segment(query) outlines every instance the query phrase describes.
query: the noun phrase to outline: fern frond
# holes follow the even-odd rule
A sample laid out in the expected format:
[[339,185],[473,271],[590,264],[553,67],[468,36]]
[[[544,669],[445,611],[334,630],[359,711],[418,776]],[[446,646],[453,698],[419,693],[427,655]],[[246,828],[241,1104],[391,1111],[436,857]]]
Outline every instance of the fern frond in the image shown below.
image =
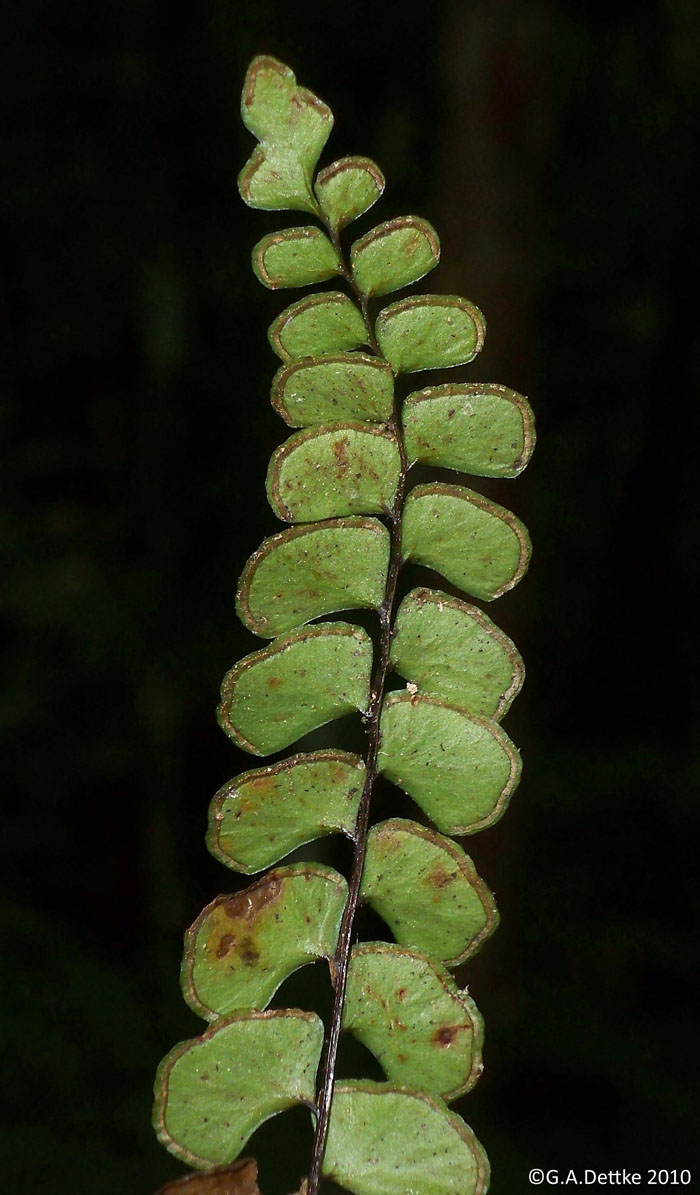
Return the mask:
[[[465,485],[435,482],[407,487],[415,463],[483,477],[515,478],[529,461],[536,435],[527,399],[500,384],[459,381],[399,396],[399,375],[469,364],[484,345],[485,321],[477,306],[460,296],[423,294],[389,303],[374,318],[369,303],[415,283],[440,262],[440,240],[429,222],[412,214],[384,221],[345,248],[339,234],[384,192],[383,173],[366,157],[345,157],[315,172],[334,119],[326,104],[298,85],[290,68],[264,55],[251,63],[243,90],[242,118],[259,143],[238,179],[242,198],[252,207],[301,211],[317,221],[263,236],[252,250],[253,271],[268,289],[332,284],[291,303],[272,321],[268,341],[282,363],[272,382],[271,405],[295,432],[274,452],[266,479],[269,505],[287,527],[264,541],[243,569],[237,595],[237,615],[253,634],[272,641],[232,666],[223,683],[219,718],[223,730],[245,751],[265,757],[287,749],[312,730],[343,716],[361,713],[367,734],[366,758],[333,749],[290,756],[242,774],[221,789],[212,802],[207,842],[214,856],[232,870],[251,875],[274,867],[240,893],[214,899],[186,934],[182,981],[186,1002],[211,1025],[201,1037],[179,1044],[162,1062],[156,1083],[155,1127],[168,1150],[205,1173],[169,1186],[174,1195],[259,1195],[254,1161],[232,1165],[255,1128],[295,1103],[308,1106],[316,1124],[313,1153],[298,1195],[316,1195],[323,1176],[357,1195],[484,1195],[490,1170],[481,1144],[448,1104],[471,1089],[481,1073],[482,1019],[470,996],[458,989],[449,971],[478,951],[499,923],[493,895],[454,836],[476,834],[500,818],[520,778],[520,757],[499,724],[524,682],[524,666],[515,646],[479,607],[441,590],[414,588],[395,609],[399,572],[413,562],[428,567],[468,597],[489,603],[516,585],[528,569],[529,535],[515,515]],[[327,960],[335,999],[327,1026],[310,1010],[268,1008],[277,989],[294,970],[319,958]],[[376,1056],[387,1081],[335,1082],[340,1031],[352,1033]],[[279,864],[294,848],[337,832],[354,844],[350,876],[318,863]],[[371,803],[380,776],[410,796],[432,826],[402,818],[374,822]],[[395,941],[356,943],[356,912],[363,901],[380,916]],[[377,614],[377,637],[351,622],[315,620],[361,608]],[[404,689],[388,691],[390,668],[407,682]]]

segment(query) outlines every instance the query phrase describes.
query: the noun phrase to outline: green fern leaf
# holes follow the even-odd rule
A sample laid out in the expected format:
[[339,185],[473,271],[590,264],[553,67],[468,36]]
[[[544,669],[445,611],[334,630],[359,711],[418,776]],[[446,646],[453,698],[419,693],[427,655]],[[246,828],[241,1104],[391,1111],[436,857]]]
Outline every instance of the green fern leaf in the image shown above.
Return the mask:
[[242,622],[257,635],[271,637],[300,626],[316,617],[338,611],[359,608],[379,608],[383,600],[390,555],[390,536],[384,525],[379,520],[357,517],[323,522],[289,529],[266,540],[249,560],[241,577],[237,594],[237,611]]
[[527,570],[531,549],[527,531],[517,518],[507,510],[464,487],[433,483],[415,487],[408,496],[402,527],[402,550],[404,558],[433,568],[449,581],[472,596],[488,601],[494,600],[516,585]]
[[421,1092],[393,1088],[388,1084],[356,1082],[337,1084],[323,1173],[357,1195],[403,1195],[414,1191],[426,1195],[443,1195],[448,1192],[482,1195],[488,1188],[489,1166],[483,1150],[471,1130],[438,1099]]
[[273,510],[284,522],[306,522],[361,513],[383,514],[394,505],[401,472],[401,456],[396,437],[385,429],[360,423],[323,424],[290,437],[273,455],[267,477],[267,494]]
[[267,209],[292,208],[316,213],[317,206],[312,189],[313,171],[333,125],[333,117],[329,108],[308,90],[297,87],[294,72],[273,58],[260,56],[251,63],[244,84],[241,106],[242,118],[246,126],[258,139],[260,143],[239,176],[239,189],[244,199],[250,206]]
[[[287,862],[241,890],[214,898],[186,933],[182,975],[184,998],[212,1027],[200,1037],[181,1044],[162,1061],[156,1083],[155,1125],[160,1138],[175,1155],[209,1174],[179,1183],[184,1195],[259,1195],[255,1162],[231,1166],[259,1124],[296,1103],[308,1106],[314,1125],[314,1149],[297,1195],[318,1195],[322,1176],[359,1195],[483,1195],[488,1186],[489,1162],[472,1132],[446,1105],[471,1089],[481,1073],[482,1019],[449,971],[477,952],[499,923],[494,898],[469,856],[448,836],[474,834],[500,818],[520,778],[520,755],[499,724],[523,684],[524,666],[515,646],[479,607],[436,589],[412,589],[396,609],[399,573],[415,564],[428,567],[477,601],[493,601],[518,583],[529,565],[529,537],[514,514],[461,484],[410,484],[415,462],[481,477],[513,478],[526,466],[535,443],[534,422],[526,398],[502,385],[464,381],[430,387],[400,400],[398,374],[468,364],[482,348],[486,325],[479,309],[465,298],[435,294],[400,299],[375,313],[369,302],[414,283],[438,265],[441,245],[433,226],[416,215],[384,221],[345,247],[339,232],[370,208],[384,190],[384,175],[367,157],[342,157],[314,175],[334,119],[324,102],[298,86],[290,68],[264,56],[252,62],[243,88],[242,118],[259,143],[238,179],[249,206],[303,211],[318,221],[264,235],[253,248],[253,272],[270,289],[323,283],[346,288],[308,294],[281,311],[268,330],[269,344],[283,363],[272,380],[271,405],[294,432],[273,454],[267,476],[267,500],[286,528],[268,537],[247,561],[237,590],[236,611],[248,631],[272,641],[234,664],[224,679],[218,720],[235,744],[253,755],[270,756],[337,718],[360,715],[367,733],[366,757],[334,749],[299,753],[243,773],[224,785],[211,803],[207,843],[213,855],[232,871],[251,875],[278,864],[296,848],[333,833],[349,838],[354,856],[347,877],[319,862]],[[289,975],[316,959],[328,962],[334,1004],[326,1026],[312,1010],[265,1010]],[[387,1082],[335,1082],[339,1033],[353,1033],[382,1066]],[[399,816],[377,822],[371,800],[381,783],[410,795],[435,829]],[[364,902],[382,919],[393,942],[355,942],[357,909]],[[375,634],[346,621],[313,621],[360,608],[377,621]],[[406,681],[405,689],[391,691],[392,670]]]
[[222,788],[211,803],[207,844],[214,857],[236,871],[252,874],[276,863],[295,848],[328,834],[340,832],[352,837],[366,774],[365,762],[357,756],[340,751],[321,751],[292,757],[273,766],[246,772]]
[[303,631],[281,637],[267,648],[247,656],[226,674],[222,687],[219,719],[221,727],[244,750],[260,755],[267,755],[283,749],[307,733],[342,715],[368,708],[372,651],[371,640],[361,628],[342,622],[316,625]]
[[187,932],[181,979],[185,999],[194,1011],[209,1021],[241,1009],[265,1009],[284,980],[305,963],[323,958],[330,959],[335,952],[342,913],[347,899],[347,885],[345,879],[330,868],[315,864],[296,864],[267,873],[263,879],[232,896],[220,896],[205,909]]
[[409,461],[430,464],[486,477],[515,477],[526,467],[536,443],[532,410],[524,397],[503,386],[479,384],[434,386],[408,396],[403,406],[403,422],[406,451]]
[[424,1090],[447,1101],[455,1100],[474,1086],[482,1070],[483,1021],[474,1003],[466,993],[458,990],[448,970],[426,954],[389,944],[374,942],[354,947],[350,959],[343,1026],[361,1041],[377,1058],[391,1082]]
[[496,723],[434,697],[408,692],[389,695],[384,703],[381,719],[381,745],[378,757],[378,768],[415,800],[439,830],[452,835],[470,834],[494,823],[503,813],[520,777],[521,766],[518,753],[509,739]]
[[271,325],[268,332],[268,338],[272,348],[283,361],[308,357],[318,353],[328,354],[359,348],[367,344],[367,331],[359,308],[343,292],[324,292],[312,295],[289,306]]
[[500,721],[521,689],[525,674],[524,664],[512,641],[478,608],[437,590],[417,589],[408,594],[399,607],[396,617],[390,659],[394,669],[424,695],[432,695],[454,704],[471,713]]
[[159,1140],[175,1155],[192,1166],[206,1167],[233,1162],[254,1130],[276,1113],[298,1104],[313,1105],[316,1071],[323,1042],[323,1023],[315,1014],[297,1010],[239,1013],[216,1023],[203,1036],[180,1043],[163,1060],[156,1075],[154,1119]]
[[383,356],[391,365],[395,373],[414,372],[428,369],[445,368],[469,363],[482,348],[485,334],[485,322],[482,314],[474,305],[458,297],[428,295],[401,301],[384,308],[377,320],[377,340]]
[[314,189],[324,216],[331,230],[336,233],[368,210],[382,195],[385,185],[384,176],[376,164],[369,159],[358,157],[344,157],[318,173]]
[[457,966],[477,952],[496,927],[499,919],[493,896],[478,875],[471,860],[451,839],[404,819],[391,819],[372,828],[368,839],[361,895],[388,924],[398,944],[423,950],[436,960],[450,966]]
[[342,272],[342,262],[331,242],[318,228],[312,226],[288,229],[262,238],[253,249],[252,262],[254,273],[263,284],[270,289],[310,285],[326,280]]
[[332,354],[299,361],[282,368],[274,377],[271,398],[272,405],[291,427],[303,427],[327,423],[334,420],[354,419],[372,422],[388,423],[392,419],[394,398],[394,380],[390,366],[381,359],[360,354]]
[[409,216],[386,222],[372,230],[351,246],[350,261],[353,274],[359,289],[367,296],[380,296],[416,282],[438,264],[440,256],[440,245],[436,232],[428,222],[417,217]]

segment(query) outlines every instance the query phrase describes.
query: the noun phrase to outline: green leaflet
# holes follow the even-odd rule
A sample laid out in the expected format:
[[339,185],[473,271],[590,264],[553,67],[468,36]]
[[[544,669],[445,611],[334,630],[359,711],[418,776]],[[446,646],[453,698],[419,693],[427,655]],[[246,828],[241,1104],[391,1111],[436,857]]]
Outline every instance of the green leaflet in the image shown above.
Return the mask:
[[511,512],[464,487],[435,483],[415,487],[406,500],[402,529],[402,550],[404,558],[433,568],[448,580],[473,596],[490,601],[514,587],[526,572],[531,551],[529,537],[523,525]]
[[295,1010],[240,1013],[217,1023],[202,1036],[179,1044],[160,1062],[155,1083],[154,1125],[159,1139],[170,1152],[193,1167],[205,1169],[234,1161],[255,1129],[276,1114],[296,1104],[311,1104],[314,1098],[315,1077],[323,1041],[323,1024],[316,1014]]
[[300,427],[326,423],[331,421],[356,420],[384,422],[390,419],[393,411],[393,377],[390,367],[378,358],[365,355],[344,353],[294,362],[280,369],[273,380],[271,402],[286,423],[293,427]]
[[391,648],[391,666],[407,680],[416,684],[420,692],[434,695],[476,714],[501,720],[522,687],[525,675],[523,662],[512,641],[479,609],[441,592],[424,588],[411,591],[403,600],[397,614]]
[[320,426],[295,434],[278,448],[271,460],[267,478],[267,491],[270,504],[277,515],[285,521],[311,521],[345,515],[382,513],[393,507],[400,473],[400,455],[395,437],[382,428],[362,423],[344,423]]
[[271,637],[292,629],[318,616],[342,610],[380,606],[384,596],[390,549],[389,533],[380,521],[366,518],[348,518],[289,529],[267,539],[248,561],[240,580],[237,595],[237,612],[243,624],[258,635]]
[[361,312],[347,295],[341,292],[321,292],[300,300],[286,308],[271,324],[268,333],[268,340],[275,353],[284,361],[322,354],[329,354],[355,349],[367,344],[368,335]]
[[384,308],[377,319],[376,333],[381,352],[396,373],[456,366],[470,362],[482,348],[485,334],[485,322],[482,314],[474,305],[463,299],[452,296],[426,295],[403,300]]
[[311,285],[328,279],[342,272],[342,264],[337,252],[328,238],[315,226],[288,229],[263,237],[255,246],[252,253],[252,263],[254,272],[263,285],[271,289]]
[[246,656],[229,671],[224,679],[218,715],[221,727],[241,748],[254,754],[265,755],[283,749],[308,732],[342,715],[367,708],[373,646],[367,634],[359,627],[342,622],[319,624],[280,638],[264,649]]
[[287,66],[268,56],[257,56],[250,65],[245,80],[241,105],[243,123],[261,141],[241,172],[238,181],[240,195],[249,206],[266,209],[290,208],[316,213],[318,209],[311,187],[312,173],[332,128],[333,118],[331,111],[320,99],[305,89],[297,87],[294,74]]
[[426,955],[390,944],[370,943],[354,947],[351,956],[343,1024],[374,1054],[391,1082],[421,1089],[447,1100],[456,1099],[474,1086],[482,1070],[481,1052],[483,1037],[483,1021],[468,994],[459,991],[449,972]]
[[220,896],[207,906],[187,932],[182,970],[182,986],[186,1001],[194,1011],[209,1021],[241,1009],[264,1009],[284,980],[301,966],[318,958],[330,958],[335,950],[342,914],[347,898],[347,884],[344,878],[330,868],[319,864],[301,863],[274,870],[249,887],[230,896]]
[[351,753],[329,750],[294,756],[275,765],[246,772],[222,788],[213,799],[210,809],[207,845],[212,854],[225,865],[237,871],[252,874],[277,862],[292,850],[321,836],[339,831],[352,836],[366,773],[364,761]]
[[384,176],[376,164],[366,157],[345,157],[333,163],[318,173],[315,184],[315,193],[322,210],[332,229],[337,232],[370,208],[382,194],[385,186]]
[[485,1153],[470,1128],[438,1099],[422,1093],[364,1081],[337,1084],[334,1095],[327,1150],[323,1168],[324,1175],[356,1195],[481,1195],[488,1189],[489,1167]]
[[535,442],[534,418],[527,400],[516,392],[500,385],[477,383],[459,384],[432,387],[409,395],[404,404],[402,418],[408,459],[487,477],[515,477],[525,468],[533,451]]
[[456,966],[475,953],[497,926],[498,916],[493,896],[477,874],[470,858],[449,839],[405,819],[390,819],[372,828],[369,835],[365,867],[362,882],[362,895],[388,924],[399,944],[427,952],[432,957],[450,966]]
[[453,835],[471,834],[493,824],[503,813],[520,777],[521,767],[519,754],[497,723],[468,713],[435,697],[409,693],[390,694],[385,700],[381,717],[381,744],[378,759],[379,769],[412,797],[441,832]]
[[436,232],[428,222],[418,217],[406,216],[379,225],[353,244],[350,254],[351,266],[358,286],[365,295],[380,296],[414,283],[437,265],[440,257],[440,244]]

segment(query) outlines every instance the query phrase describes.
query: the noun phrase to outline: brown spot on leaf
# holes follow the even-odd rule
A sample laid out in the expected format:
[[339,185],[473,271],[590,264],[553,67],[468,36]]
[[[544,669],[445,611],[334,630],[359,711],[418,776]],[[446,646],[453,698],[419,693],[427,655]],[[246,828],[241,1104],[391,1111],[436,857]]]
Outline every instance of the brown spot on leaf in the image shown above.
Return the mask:
[[236,940],[235,934],[227,933],[222,936],[216,948],[215,952],[217,959],[223,959],[231,950],[234,947]]
[[281,678],[274,676],[270,676],[267,680],[267,685],[272,691],[279,687],[281,683]]
[[448,1047],[455,1041],[460,1031],[460,1026],[442,1026],[436,1030],[433,1035],[433,1039],[438,1046],[443,1047]]
[[273,876],[269,876],[230,897],[221,906],[230,920],[242,918],[250,921],[264,908],[278,900],[282,890],[282,880]]
[[442,866],[438,865],[428,874],[427,879],[428,883],[433,887],[439,890],[443,889],[451,883],[453,879],[453,875]]
[[348,468],[348,450],[350,441],[348,437],[343,437],[332,444],[332,451],[340,473],[344,471]]
[[260,957],[259,953],[255,948],[254,944],[251,938],[246,938],[241,944],[240,955],[244,964],[251,967],[256,965]]
[[263,796],[275,790],[275,776],[268,774],[258,776],[247,782],[248,787],[258,796]]

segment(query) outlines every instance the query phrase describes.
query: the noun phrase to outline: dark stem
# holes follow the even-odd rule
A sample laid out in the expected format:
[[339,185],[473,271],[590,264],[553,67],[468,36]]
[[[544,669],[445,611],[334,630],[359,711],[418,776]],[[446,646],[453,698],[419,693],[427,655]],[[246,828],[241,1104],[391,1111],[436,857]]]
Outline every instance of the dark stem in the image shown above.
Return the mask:
[[[391,538],[390,559],[384,598],[378,613],[380,628],[378,653],[370,690],[370,697],[365,723],[368,745],[366,763],[366,778],[360,802],[354,836],[354,848],[348,900],[344,910],[337,947],[331,970],[334,994],[331,1022],[326,1039],[322,1070],[322,1081],[317,1112],[317,1122],[308,1181],[308,1195],[318,1195],[322,1164],[326,1148],[338,1050],[354,925],[364,868],[372,794],[377,775],[377,759],[380,742],[380,717],[389,663],[393,609],[401,560],[401,527],[408,467],[400,420],[400,413],[395,393],[392,418],[386,426],[396,439],[400,458],[400,474],[394,505],[387,513]],[[368,343],[373,354],[379,356],[379,349],[368,312],[367,300],[358,287],[350,268],[346,265],[338,235],[328,228],[333,243],[343,263],[343,277],[350,287],[360,306],[367,331]]]

